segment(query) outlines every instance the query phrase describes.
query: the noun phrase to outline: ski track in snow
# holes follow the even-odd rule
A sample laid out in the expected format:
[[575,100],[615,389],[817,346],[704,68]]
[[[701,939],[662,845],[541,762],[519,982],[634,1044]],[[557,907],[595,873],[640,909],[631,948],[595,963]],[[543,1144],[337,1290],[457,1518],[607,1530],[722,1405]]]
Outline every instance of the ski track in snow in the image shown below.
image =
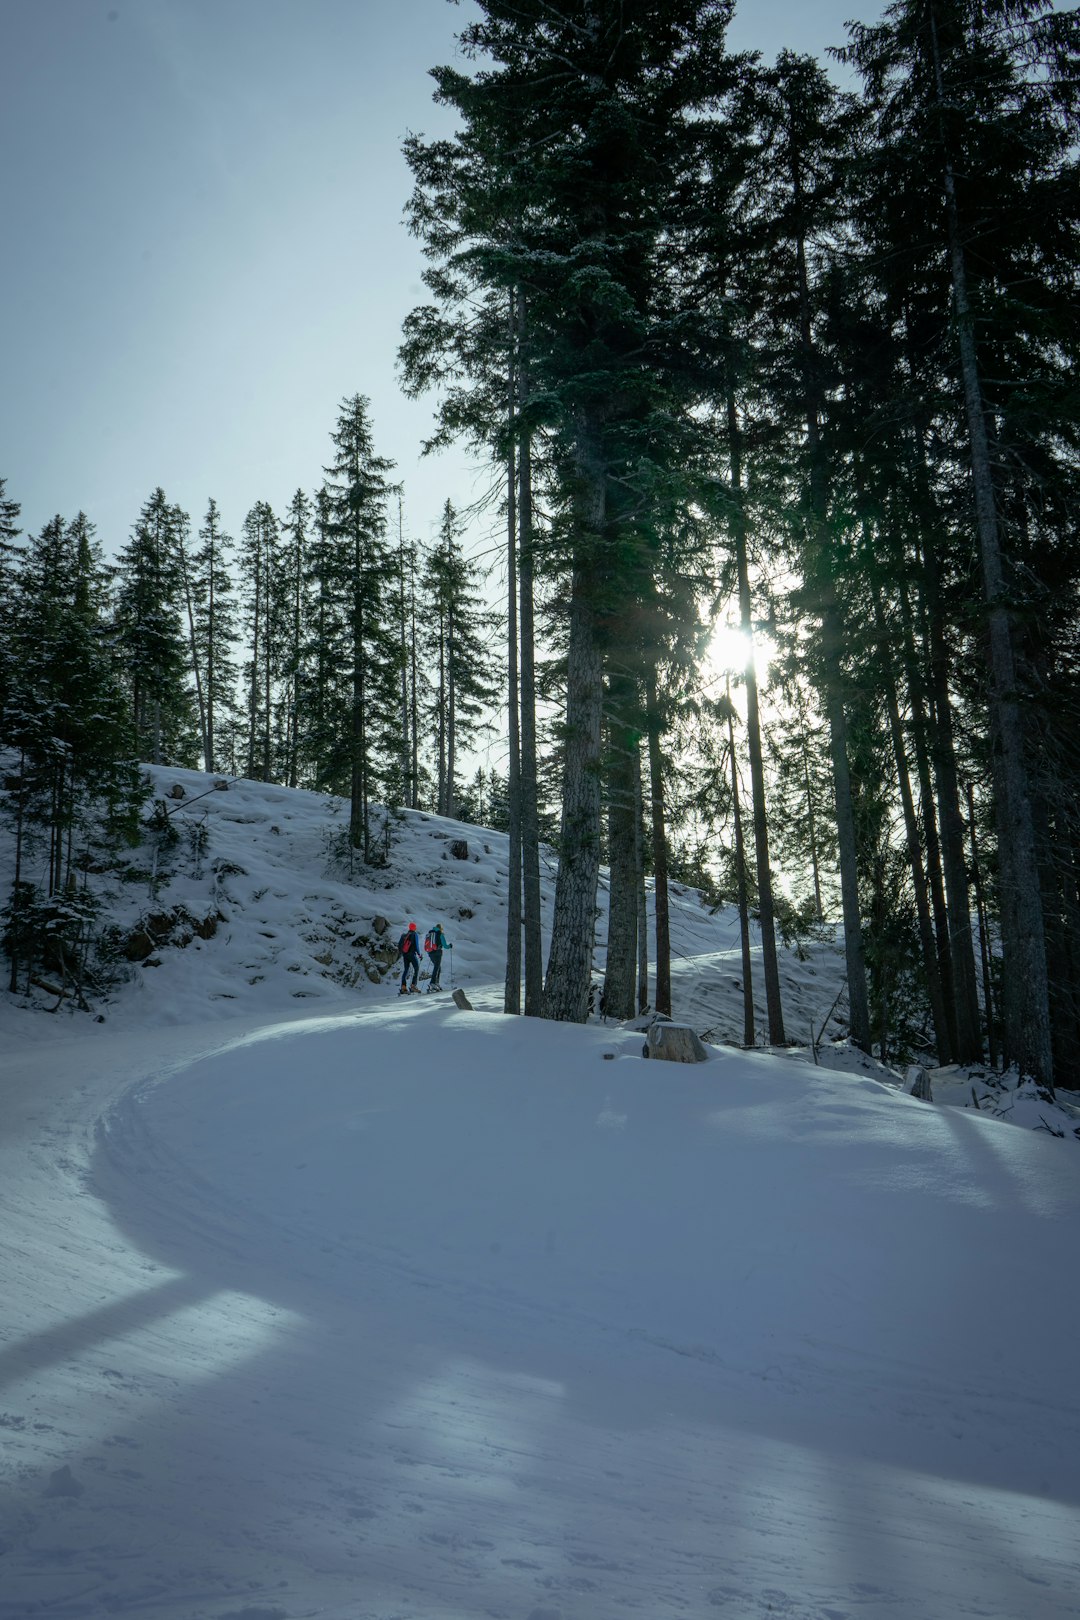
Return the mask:
[[[693,1620],[1064,1620],[1080,1615],[1080,1408],[1060,1367],[1080,1323],[1070,1274],[1080,1200],[1071,1145],[958,1110],[927,1108],[874,1079],[728,1051],[692,1071],[642,1062],[635,1032],[527,1024],[494,1016],[499,992],[484,985],[483,929],[473,944],[475,1017],[435,1001],[346,1013],[329,988],[325,1015],[274,1023],[260,984],[239,1020],[84,1030],[78,1038],[8,1046],[0,1139],[0,1620],[92,1620],[111,1615],[181,1620]],[[683,958],[726,973],[718,929],[687,909]],[[472,871],[449,891],[458,903],[492,902]],[[248,805],[276,793],[274,815],[308,797],[246,785]],[[191,959],[158,970],[192,976]]]

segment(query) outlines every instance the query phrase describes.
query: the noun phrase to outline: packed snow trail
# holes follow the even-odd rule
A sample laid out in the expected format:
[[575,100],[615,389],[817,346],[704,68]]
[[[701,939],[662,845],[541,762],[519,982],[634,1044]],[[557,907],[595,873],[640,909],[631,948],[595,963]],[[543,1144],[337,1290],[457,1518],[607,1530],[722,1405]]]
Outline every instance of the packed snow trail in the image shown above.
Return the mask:
[[512,1019],[425,1002],[241,1032],[224,1025],[52,1047],[45,1080],[38,1051],[8,1065],[1,1188],[6,1336],[0,1352],[0,1617],[156,1616],[164,1620],[554,1620],[764,1620],[1062,1619],[1080,1614],[1080,1413],[1069,1383],[1045,1375],[1055,1348],[1075,1342],[1080,1310],[1068,1280],[1080,1206],[1073,1146],[970,1114],[930,1108],[872,1080],[729,1051],[696,1068],[642,1061],[640,1034]]

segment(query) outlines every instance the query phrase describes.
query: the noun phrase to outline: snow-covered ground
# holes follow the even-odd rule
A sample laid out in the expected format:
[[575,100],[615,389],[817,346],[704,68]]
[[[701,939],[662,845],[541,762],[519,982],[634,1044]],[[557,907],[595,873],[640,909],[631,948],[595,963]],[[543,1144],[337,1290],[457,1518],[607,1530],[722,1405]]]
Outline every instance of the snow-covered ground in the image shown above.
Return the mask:
[[[162,1616],[162,1620],[712,1620],[953,1620],[1057,1620],[1080,1613],[1080,1410],[1070,1358],[1080,1322],[1072,1271],[1080,1210],[1077,1143],[1042,1130],[1038,1098],[1016,1099],[1010,1117],[913,1100],[888,1072],[826,1048],[828,1064],[719,1046],[696,1067],[643,1061],[639,1030],[508,1019],[501,1014],[505,839],[431,818],[407,817],[386,869],[351,886],[333,860],[335,817],[318,797],[245,783],[195,802],[207,779],[167,771],[160,786],[184,785],[175,820],[207,812],[207,848],[180,839],[171,880],[152,900],[135,875],[113,905],[125,928],[176,908],[223,917],[214,936],[159,950],[93,1019],[0,1006],[0,1617]],[[719,1039],[740,1033],[738,930],[686,893],[674,904],[676,1014]],[[434,997],[401,1002],[377,972],[380,914],[391,924],[444,922],[473,1012]],[[822,946],[783,967],[791,1033],[820,1027],[840,983],[836,954]],[[970,1075],[934,1075],[935,1096],[970,1102]],[[469,860],[449,856],[455,836],[469,839]]]

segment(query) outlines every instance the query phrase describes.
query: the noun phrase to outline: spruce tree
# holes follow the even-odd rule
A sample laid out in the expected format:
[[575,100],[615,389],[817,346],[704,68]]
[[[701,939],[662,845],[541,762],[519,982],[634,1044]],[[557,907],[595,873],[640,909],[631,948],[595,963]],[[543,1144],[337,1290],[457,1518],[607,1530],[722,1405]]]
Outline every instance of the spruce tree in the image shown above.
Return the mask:
[[336,454],[326,471],[330,583],[345,631],[348,702],[340,742],[341,756],[347,764],[350,807],[349,838],[352,849],[361,850],[364,861],[372,860],[370,809],[372,798],[395,753],[400,715],[399,696],[402,677],[392,616],[394,565],[386,540],[387,502],[392,487],[387,478],[394,464],[375,453],[367,399],[356,394],[342,403],[332,439]]
[[159,486],[144,505],[130,539],[119,555],[113,617],[114,637],[132,715],[136,747],[141,758],[152,763],[194,764],[197,748],[193,731],[193,705],[187,679],[190,665],[182,618],[183,584],[178,558],[178,508],[169,504]]
[[16,989],[20,967],[28,980],[43,967],[74,986],[79,1001],[87,973],[94,904],[85,884],[85,869],[112,855],[120,842],[133,837],[142,788],[134,759],[127,704],[114,670],[101,616],[107,593],[107,578],[91,524],[81,512],[69,525],[58,515],[28,542],[14,581],[15,615],[11,640],[12,678],[0,725],[0,742],[13,758],[3,782],[2,805],[16,835],[14,885],[5,913],[5,944],[11,964],[10,988]]
[[458,758],[461,750],[474,739],[485,714],[492,704],[497,685],[490,645],[494,617],[482,605],[480,570],[462,553],[460,521],[451,502],[446,500],[437,543],[430,551],[423,575],[425,629],[422,660],[430,672],[433,688],[432,718],[437,760],[437,813],[450,817],[456,816]]
[[[15,543],[21,531],[18,522],[21,509],[20,504],[6,496],[6,480],[0,477],[0,613],[5,623],[10,623],[14,612],[15,576],[20,553]],[[0,708],[5,701],[11,674],[9,645],[5,639],[0,639]]]
[[217,503],[211,497],[199,536],[201,545],[192,560],[196,609],[194,636],[195,656],[200,668],[204,718],[204,767],[210,774],[219,769],[217,754],[221,725],[235,710],[237,669],[233,652],[237,628],[237,610],[229,564],[234,541],[223,529]]
[[258,500],[245,517],[238,559],[243,598],[243,621],[250,655],[243,668],[247,715],[247,775],[255,780],[274,781],[277,762],[272,743],[274,699],[281,670],[280,611],[280,524],[268,502]]
[[299,732],[305,683],[305,644],[308,613],[308,556],[313,518],[312,502],[299,488],[293,495],[282,523],[285,538],[282,545],[277,589],[280,630],[279,664],[281,673],[280,718],[277,729],[281,739],[282,778],[291,788],[299,784],[300,747]]

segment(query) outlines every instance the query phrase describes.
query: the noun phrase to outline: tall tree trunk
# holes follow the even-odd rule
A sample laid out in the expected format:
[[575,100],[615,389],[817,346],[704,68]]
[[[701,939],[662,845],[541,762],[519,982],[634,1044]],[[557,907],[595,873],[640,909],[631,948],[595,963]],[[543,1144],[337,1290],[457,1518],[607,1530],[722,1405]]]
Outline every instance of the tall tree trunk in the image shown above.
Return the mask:
[[272,594],[271,573],[271,562],[268,545],[266,549],[267,572],[264,595],[266,622],[266,631],[264,635],[264,701],[263,782],[270,782],[272,778],[271,722],[272,716],[272,672],[274,652],[274,640],[271,611]]
[[991,736],[999,862],[999,878],[1005,994],[1004,1017],[1009,1054],[1021,1070],[1053,1093],[1053,1068],[1048,975],[1031,790],[1025,753],[1024,716],[1019,699],[1010,610],[987,427],[952,161],[945,124],[945,97],[934,6],[931,2],[929,16],[942,144],[947,230],[957,340],[968,427],[973,492],[986,607]]
[[455,670],[456,662],[454,612],[452,602],[448,609],[447,663],[447,747],[446,816],[453,818],[456,812],[455,776],[456,772],[456,689]]
[[891,647],[879,592],[873,587],[876,626],[881,656],[885,665],[884,683],[889,722],[904,821],[925,977],[939,1063],[953,1062],[950,1032],[941,982],[917,817],[910,781],[907,756],[897,694]]
[[797,224],[795,238],[801,357],[809,471],[810,521],[808,572],[820,596],[822,658],[825,674],[825,706],[829,727],[836,813],[851,1040],[868,1054],[872,1048],[865,958],[858,887],[857,842],[847,740],[842,653],[844,643],[842,617],[827,552],[828,476],[821,436],[819,402],[804,229],[802,225],[803,187],[798,161],[792,153],[792,182]]
[[216,587],[214,554],[211,548],[207,585],[207,610],[206,631],[207,635],[206,658],[206,754],[205,763],[207,772],[212,774],[216,771],[215,732],[216,638]]
[[509,825],[506,963],[504,989],[504,1013],[519,1014],[521,1009],[522,898],[521,869],[521,763],[520,757],[518,615],[517,590],[517,460],[513,434],[517,415],[516,382],[517,319],[515,294],[511,291],[509,309],[508,416],[511,435],[507,455],[507,695],[509,739],[508,786],[508,815]]
[[403,523],[403,500],[399,489],[398,496],[398,563],[399,597],[400,699],[402,798],[405,806],[412,807],[410,759],[409,668],[408,612],[406,577],[406,562]]
[[635,790],[635,762],[637,757],[636,692],[632,679],[624,673],[614,675],[609,684],[608,709],[608,831],[610,883],[604,1001],[605,1013],[621,1021],[634,1017],[637,957],[637,810]]
[[[520,750],[525,999],[524,1008],[526,1016],[541,1016],[543,1000],[543,978],[537,749],[534,599],[534,521],[532,491],[532,456],[530,440],[525,435],[518,448],[520,561],[519,582],[520,612]],[[522,332],[520,386],[523,399],[527,390],[526,315],[523,298],[518,312]]]
[[437,698],[438,706],[437,731],[437,781],[436,804],[437,814],[446,815],[446,721],[447,665],[445,627],[443,615],[440,610],[438,649],[439,682]]
[[977,837],[973,785],[967,785],[968,820],[972,862],[972,883],[975,897],[979,934],[983,995],[988,1047],[991,1067],[995,1070],[999,1069],[1000,1054],[997,1036],[992,978],[988,913],[984,897]]
[[639,1014],[645,1013],[649,1006],[648,977],[648,937],[647,894],[644,855],[644,839],[643,800],[640,744],[635,747],[634,772],[635,824],[635,852],[637,896],[637,939],[638,943],[637,1010]]
[[744,1046],[751,1049],[756,1043],[756,1035],[752,975],[752,962],[746,858],[743,832],[733,720],[729,691],[728,735],[729,741],[736,868],[736,890],[740,929],[740,942],[743,980],[742,997],[744,1020]]
[[755,667],[752,610],[748,568],[747,527],[743,502],[741,435],[734,396],[728,393],[727,406],[734,516],[733,527],[737,565],[741,628],[748,649],[745,676],[747,704],[747,741],[750,763],[760,933],[770,1044],[785,1045],[785,1036],[776,943],[775,914],[771,870],[757,675]]
[[194,609],[186,550],[180,538],[179,550],[189,635],[189,643],[192,671],[195,684],[200,736],[205,770],[212,771],[210,762],[211,753],[204,688],[197,647]]
[[807,823],[810,851],[816,920],[820,923],[824,917],[822,899],[815,809],[809,767],[809,755],[804,735],[801,745],[804,785],[807,804]]
[[955,1051],[957,1044],[952,958],[949,943],[949,920],[946,901],[936,809],[931,771],[925,703],[925,684],[917,652],[906,588],[901,580],[898,587],[903,641],[903,658],[910,716],[909,731],[914,751],[921,803],[921,818],[926,854],[926,871],[935,931],[939,978],[941,983],[949,1035],[950,1051]]
[[19,756],[18,783],[18,795],[16,803],[14,876],[11,902],[12,924],[12,939],[10,961],[9,992],[16,995],[18,986],[19,950],[25,930],[22,879],[25,793],[26,789],[26,750],[21,748]]
[[[941,890],[940,904],[934,903],[939,954],[948,953],[941,975],[954,1062],[980,1061],[982,1052],[964,849],[964,830],[960,802],[949,684],[950,660],[942,599],[937,527],[923,422],[917,421],[914,428],[914,472],[917,506],[920,513],[921,589],[926,656],[921,664],[916,655],[914,629],[907,630],[909,683],[919,691],[919,725],[924,745],[933,756],[935,790],[931,790],[929,769],[919,765],[928,828],[933,827],[933,840],[927,846],[931,891]],[[906,627],[910,618],[906,590],[901,584],[901,605]],[[917,376],[917,365],[909,343],[909,370],[913,383]],[[933,725],[928,727],[925,699],[929,702]]]
[[929,658],[933,711],[932,751],[943,870],[949,921],[949,940],[955,1013],[955,1043],[952,1062],[979,1063],[984,1056],[980,1026],[965,848],[965,833],[956,760],[952,707],[948,684],[949,658],[939,594],[939,569],[932,543],[923,553],[926,578]]
[[[584,1023],[588,1014],[599,858],[602,674],[590,580],[579,564],[572,578],[568,651],[564,781],[559,861],[549,957],[543,996],[543,1017]],[[603,518],[602,484],[589,510],[589,529],[598,534]]]
[[252,780],[256,780],[256,741],[258,726],[258,688],[261,646],[262,581],[261,542],[256,540],[257,548],[252,570],[255,589],[253,620],[252,658],[249,703],[248,774]]
[[416,809],[419,804],[419,679],[417,641],[415,572],[414,553],[410,547],[409,556],[409,612],[410,620],[409,639],[409,723],[411,808]]
[[654,664],[646,660],[646,699],[652,818],[656,954],[656,1011],[670,1017],[672,1008],[671,994],[670,939],[666,813],[660,738],[660,725],[656,673]]
[[872,1045],[866,969],[857,874],[857,841],[853,795],[847,746],[847,724],[844,706],[841,656],[842,636],[840,611],[830,582],[822,610],[822,645],[826,675],[826,703],[834,786],[848,993],[850,1037],[855,1045],[869,1054]]

